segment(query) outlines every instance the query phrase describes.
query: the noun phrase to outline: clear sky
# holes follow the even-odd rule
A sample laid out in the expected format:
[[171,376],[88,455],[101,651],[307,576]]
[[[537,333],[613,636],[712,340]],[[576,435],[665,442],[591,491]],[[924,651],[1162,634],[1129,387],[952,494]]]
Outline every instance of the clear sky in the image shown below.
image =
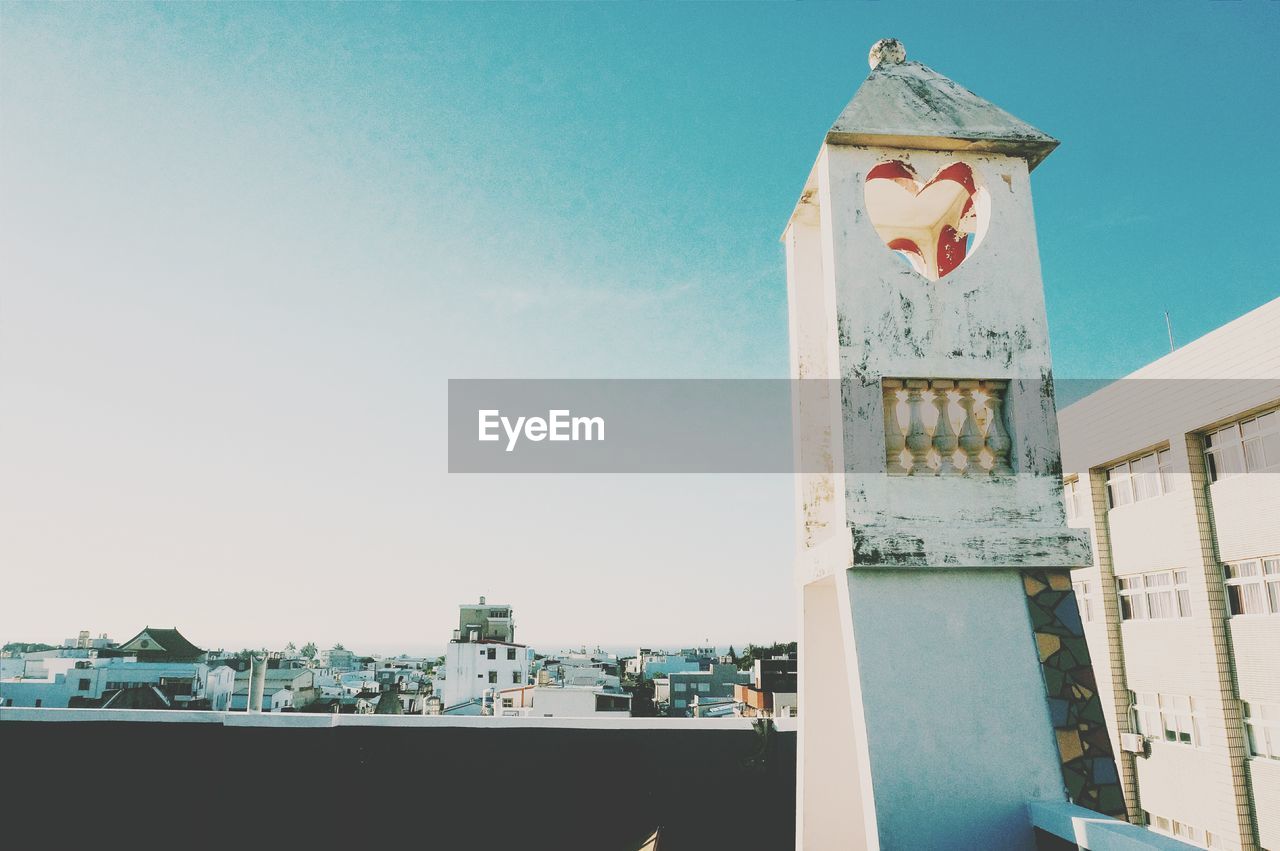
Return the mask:
[[794,639],[791,482],[784,476],[455,477],[446,473],[444,394],[448,377],[785,377],[787,366],[784,263],[778,238],[827,128],[867,73],[866,50],[877,37],[900,37],[910,54],[1064,142],[1033,176],[1054,358],[1059,377],[1119,376],[1165,352],[1164,309],[1183,343],[1280,294],[1270,266],[1276,221],[1280,2],[1231,3],[542,5],[0,4],[0,640],[61,640],[83,627],[125,639],[144,624],[176,626],[207,647],[339,641],[362,651],[439,648],[456,622],[456,604],[480,595],[515,606],[519,638],[540,646]]

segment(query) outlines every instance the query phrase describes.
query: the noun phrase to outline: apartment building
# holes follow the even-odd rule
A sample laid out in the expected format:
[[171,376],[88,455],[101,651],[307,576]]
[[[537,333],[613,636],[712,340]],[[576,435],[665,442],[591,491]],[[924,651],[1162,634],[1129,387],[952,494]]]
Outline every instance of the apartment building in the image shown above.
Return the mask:
[[443,670],[437,670],[437,688],[443,700],[445,711],[480,714],[484,700],[501,690],[528,684],[531,666],[535,654],[532,648],[514,642],[514,625],[510,605],[489,605],[482,596],[479,603],[460,605],[459,625],[447,647]]
[[705,671],[684,671],[674,672],[668,675],[670,694],[669,715],[673,717],[684,717],[690,715],[695,698],[706,700],[712,698],[733,698],[735,685],[749,683],[750,673],[738,670],[735,665],[723,665],[715,664]]
[[1129,818],[1203,848],[1280,849],[1280,344],[1280,302],[1278,298],[1062,410],[1060,419],[1068,523],[1090,531],[1094,565],[1073,571],[1073,582],[1123,782]]

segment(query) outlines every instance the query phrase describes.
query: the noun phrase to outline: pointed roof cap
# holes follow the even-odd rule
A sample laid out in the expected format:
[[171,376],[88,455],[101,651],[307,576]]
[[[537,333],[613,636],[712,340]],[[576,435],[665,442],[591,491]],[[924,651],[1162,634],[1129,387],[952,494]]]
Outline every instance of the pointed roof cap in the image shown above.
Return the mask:
[[999,153],[1026,158],[1029,170],[1037,166],[1060,142],[921,63],[906,60],[905,48],[895,39],[884,39],[873,45],[869,58],[872,70],[826,135],[828,144],[864,145],[933,150],[969,150]]

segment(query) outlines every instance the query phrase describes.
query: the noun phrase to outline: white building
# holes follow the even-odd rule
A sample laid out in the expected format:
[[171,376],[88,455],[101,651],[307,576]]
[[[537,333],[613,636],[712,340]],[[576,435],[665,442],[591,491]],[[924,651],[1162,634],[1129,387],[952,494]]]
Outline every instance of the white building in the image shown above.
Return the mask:
[[523,645],[492,641],[471,642],[453,641],[447,647],[443,679],[437,679],[436,686],[441,692],[446,710],[461,704],[481,700],[485,693],[527,684],[534,651]]
[[488,605],[482,596],[479,604],[464,604],[460,606],[459,627],[446,649],[444,670],[437,672],[433,687],[442,697],[445,712],[458,712],[465,705],[482,703],[486,695],[490,698],[500,690],[528,684],[534,655],[533,649],[513,642],[514,630],[511,607],[507,605]]
[[63,648],[88,649],[103,649],[111,647],[115,644],[104,632],[95,638],[91,636],[89,630],[81,630],[76,638],[64,639]]
[[[264,674],[262,711],[281,711],[287,708],[300,710],[312,703],[323,693],[316,685],[314,671],[307,668],[268,668]],[[237,711],[246,710],[249,704],[253,672],[247,670],[237,672],[231,707]]]
[[0,706],[62,708],[77,705],[89,706],[110,701],[113,692],[139,687],[154,688],[157,702],[170,708],[198,708],[222,711],[229,706],[235,672],[224,665],[212,669],[204,663],[137,662],[131,657],[103,659],[46,658],[29,661],[22,676],[0,680]]
[[1190,842],[1212,848],[1280,848],[1280,343],[1280,298],[1249,313],[1064,409],[1060,416],[1068,519],[1093,537],[1094,564],[1073,572],[1073,581],[1132,817]]
[[541,684],[499,691],[493,715],[500,716],[563,717],[582,718],[604,715],[615,717],[629,717],[631,710],[631,695],[623,692],[594,686],[569,686]]
[[647,679],[654,679],[668,675],[675,672],[696,671],[701,668],[701,664],[697,657],[690,658],[683,653],[645,653],[638,657],[637,666],[641,675]]

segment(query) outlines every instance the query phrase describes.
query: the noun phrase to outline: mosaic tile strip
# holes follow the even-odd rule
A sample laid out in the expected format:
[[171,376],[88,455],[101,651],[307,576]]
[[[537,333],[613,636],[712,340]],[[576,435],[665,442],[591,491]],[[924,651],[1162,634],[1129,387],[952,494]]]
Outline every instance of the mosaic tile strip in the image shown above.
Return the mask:
[[1031,622],[1040,660],[1066,788],[1072,802],[1100,813],[1125,818],[1125,803],[1076,601],[1072,589],[1069,570],[1024,570],[1023,580]]

